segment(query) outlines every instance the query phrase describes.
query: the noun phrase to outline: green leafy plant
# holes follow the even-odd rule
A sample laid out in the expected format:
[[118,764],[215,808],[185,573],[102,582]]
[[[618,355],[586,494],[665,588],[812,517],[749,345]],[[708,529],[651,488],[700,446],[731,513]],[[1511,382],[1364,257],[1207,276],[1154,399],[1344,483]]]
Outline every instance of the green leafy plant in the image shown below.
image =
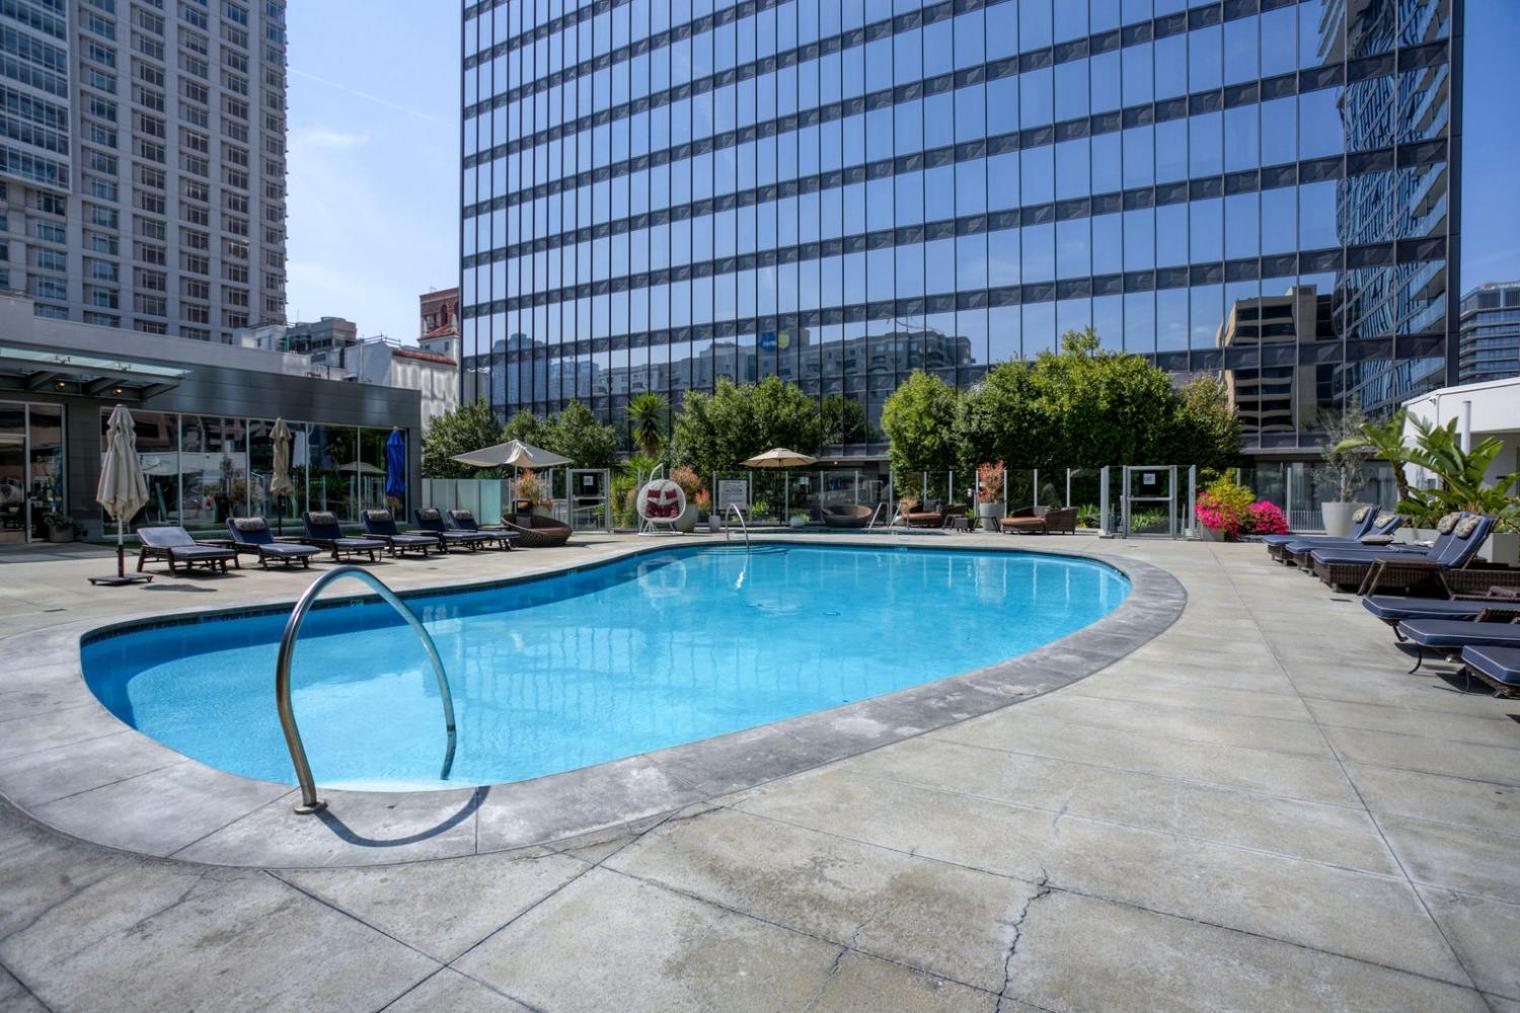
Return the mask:
[[1435,475],[1440,484],[1430,489],[1411,489],[1397,509],[1421,526],[1434,526],[1436,519],[1447,512],[1464,511],[1488,514],[1496,518],[1498,528],[1505,531],[1520,531],[1520,500],[1513,494],[1520,472],[1501,475],[1491,484],[1485,481],[1486,472],[1504,448],[1499,438],[1489,437],[1467,451],[1462,448],[1455,418],[1444,426],[1415,419],[1416,438],[1414,446],[1405,451],[1409,462]]
[[1083,504],[1078,507],[1077,518],[1077,523],[1084,528],[1094,528],[1100,526],[1101,513],[1097,504]]
[[64,513],[53,511],[44,514],[42,519],[45,526],[54,529],[72,529],[74,525],[72,518],[68,515]]
[[887,398],[882,407],[881,424],[889,440],[889,461],[895,473],[942,471],[952,463],[954,455],[954,426],[958,394],[953,388],[938,376],[917,370]]

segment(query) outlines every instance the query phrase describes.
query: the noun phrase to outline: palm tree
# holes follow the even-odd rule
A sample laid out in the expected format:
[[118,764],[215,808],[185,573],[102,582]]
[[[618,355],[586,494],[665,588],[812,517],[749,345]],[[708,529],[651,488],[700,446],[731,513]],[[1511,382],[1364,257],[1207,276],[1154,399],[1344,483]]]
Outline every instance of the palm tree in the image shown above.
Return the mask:
[[652,458],[657,457],[663,442],[669,408],[669,403],[664,395],[654,392],[645,392],[631,399],[626,410],[626,415],[632,437],[646,455]]

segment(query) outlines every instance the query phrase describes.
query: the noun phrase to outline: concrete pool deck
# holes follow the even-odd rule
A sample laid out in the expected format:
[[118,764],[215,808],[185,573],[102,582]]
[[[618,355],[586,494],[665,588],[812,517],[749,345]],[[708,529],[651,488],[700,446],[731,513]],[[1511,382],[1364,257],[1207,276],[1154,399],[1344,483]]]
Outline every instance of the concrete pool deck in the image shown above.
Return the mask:
[[[358,868],[237,869],[126,853],[64,835],[0,802],[0,1009],[886,1009],[1520,1009],[1520,975],[1509,944],[1520,924],[1520,820],[1513,799],[1520,777],[1520,706],[1408,668],[1387,627],[1307,577],[1270,564],[1260,546],[931,534],[914,543],[1080,549],[1102,558],[1150,563],[1174,575],[1188,592],[1181,618],[1152,641],[1081,680],[1033,699],[762,785],[654,812],[636,823],[524,850]],[[307,579],[279,573],[156,580],[155,589],[88,589],[82,580],[108,561],[41,548],[0,555],[0,601],[11,662],[0,679],[0,775],[35,769],[52,699],[28,684],[28,672],[59,659],[27,651],[27,639],[161,608],[220,607],[293,596]],[[635,540],[600,537],[583,547],[385,565],[376,572],[399,589],[581,562]],[[155,769],[119,771],[119,781],[163,777],[165,820],[194,810],[202,792]],[[422,833],[399,802],[392,822],[365,831],[375,847]],[[70,753],[91,748],[87,739],[53,746]]]

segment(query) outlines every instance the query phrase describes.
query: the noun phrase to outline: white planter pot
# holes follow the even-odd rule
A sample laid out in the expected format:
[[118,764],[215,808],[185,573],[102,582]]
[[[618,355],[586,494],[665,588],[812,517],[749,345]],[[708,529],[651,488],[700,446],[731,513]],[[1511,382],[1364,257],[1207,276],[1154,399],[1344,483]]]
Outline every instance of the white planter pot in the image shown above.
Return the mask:
[[1210,542],[1222,542],[1226,539],[1223,530],[1210,528],[1199,523],[1197,527],[1201,541]]
[[980,522],[980,526],[983,531],[994,532],[999,530],[999,519],[1005,515],[1005,505],[997,502],[977,503],[977,516]]
[[698,520],[698,508],[693,504],[688,504],[683,512],[676,520],[674,525],[675,529],[683,533],[694,533]]
[[1496,532],[1491,534],[1479,554],[1484,559],[1493,563],[1513,566],[1520,565],[1520,534],[1509,532]]
[[799,516],[792,516],[789,520],[789,526],[793,528],[803,528],[806,524],[806,518]]
[[710,514],[708,521],[709,532],[713,534],[718,534],[723,532],[723,522],[721,517],[717,514]]
[[1335,537],[1346,537],[1351,531],[1353,522],[1352,517],[1359,505],[1355,502],[1333,501],[1323,503],[1321,508],[1323,522],[1326,534]]

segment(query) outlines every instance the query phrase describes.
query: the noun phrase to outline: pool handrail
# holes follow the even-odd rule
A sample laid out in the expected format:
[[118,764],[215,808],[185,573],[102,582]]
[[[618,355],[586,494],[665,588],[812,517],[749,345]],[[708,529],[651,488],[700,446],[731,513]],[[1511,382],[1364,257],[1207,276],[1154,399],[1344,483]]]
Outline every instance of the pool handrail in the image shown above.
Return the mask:
[[[731,513],[738,518],[744,536],[747,550],[750,546],[750,536],[747,527],[747,523],[739,506],[735,503],[730,503],[725,514],[725,522],[727,519],[727,514]],[[725,525],[725,541],[731,540],[731,529]]]
[[294,606],[281,637],[276,668],[276,695],[280,722],[295,770],[301,793],[301,803],[293,809],[298,814],[313,814],[325,808],[327,803],[319,799],[309,763],[293,712],[290,684],[294,645],[303,620],[323,588],[341,578],[350,577],[365,583],[398,612],[421,640],[430,660],[439,688],[446,726],[447,744],[440,780],[448,779],[456,749],[456,725],[451,691],[444,667],[432,637],[412,610],[372,572],[355,565],[342,565],[325,572],[313,581]]

